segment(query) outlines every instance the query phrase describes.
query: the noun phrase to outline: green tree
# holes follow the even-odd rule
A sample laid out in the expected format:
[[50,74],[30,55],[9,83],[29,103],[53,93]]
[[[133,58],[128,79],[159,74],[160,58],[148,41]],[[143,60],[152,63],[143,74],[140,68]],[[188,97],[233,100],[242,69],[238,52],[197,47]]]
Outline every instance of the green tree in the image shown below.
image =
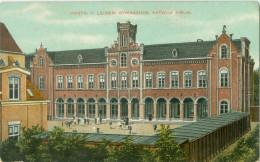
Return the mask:
[[23,155],[20,153],[19,148],[16,144],[17,144],[17,141],[7,140],[5,140],[0,146],[0,156],[2,161],[9,161],[7,162],[16,161],[22,161],[23,159]]
[[259,105],[259,67],[258,70],[254,70],[253,79],[253,89],[254,101],[254,105],[257,105],[255,106]]
[[172,136],[173,136],[173,134],[170,130],[170,126],[169,125],[165,126],[166,125],[161,125],[161,127],[159,130],[160,133],[159,136],[154,154],[155,160],[159,162],[163,162],[180,161],[184,161],[185,159],[185,155],[183,150],[179,148],[179,147],[175,140]]

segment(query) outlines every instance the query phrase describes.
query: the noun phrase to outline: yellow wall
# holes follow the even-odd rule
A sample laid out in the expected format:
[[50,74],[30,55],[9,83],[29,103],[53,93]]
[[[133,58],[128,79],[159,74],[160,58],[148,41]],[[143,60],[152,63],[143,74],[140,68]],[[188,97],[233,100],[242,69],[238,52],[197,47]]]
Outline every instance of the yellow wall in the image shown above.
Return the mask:
[[19,60],[20,64],[20,66],[25,68],[25,55],[24,54],[20,54],[6,53],[0,52],[0,59],[3,59],[5,63],[5,65],[8,65],[8,56],[12,56],[15,61],[18,60]]

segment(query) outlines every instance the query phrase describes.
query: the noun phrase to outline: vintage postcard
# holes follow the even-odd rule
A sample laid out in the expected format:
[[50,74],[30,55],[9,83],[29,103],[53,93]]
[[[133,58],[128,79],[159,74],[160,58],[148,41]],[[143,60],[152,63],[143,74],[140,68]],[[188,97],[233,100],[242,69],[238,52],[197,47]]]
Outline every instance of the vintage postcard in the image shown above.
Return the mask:
[[0,2],[0,157],[2,161],[200,161],[257,161],[259,157],[259,42],[259,4],[253,1],[221,2],[217,1],[177,2],[171,1],[121,2],[117,1],[95,2],[80,1],[78,2]]

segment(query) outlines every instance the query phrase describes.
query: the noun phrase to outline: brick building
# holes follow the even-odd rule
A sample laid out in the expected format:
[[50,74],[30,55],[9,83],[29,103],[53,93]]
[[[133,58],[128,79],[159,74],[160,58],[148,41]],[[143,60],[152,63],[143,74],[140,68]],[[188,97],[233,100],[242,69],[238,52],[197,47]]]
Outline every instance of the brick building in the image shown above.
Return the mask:
[[27,65],[31,70],[31,82],[51,101],[48,106],[48,116],[51,118],[70,118],[75,116],[92,118],[99,117],[110,119],[123,119],[127,117],[138,120],[147,120],[149,116],[153,115],[153,120],[193,120],[231,111],[236,111],[249,112],[249,108],[252,100],[252,82],[254,62],[249,53],[249,47],[250,41],[244,37],[240,39],[232,39],[232,35],[228,36],[224,26],[221,36],[216,36],[216,40],[208,41],[199,40],[192,42],[147,45],[136,43],[137,25],[133,25],[129,22],[124,23],[117,23],[117,31],[118,35],[117,39],[111,47],[91,49],[60,51],[49,51],[41,45],[33,54],[27,55],[26,59]]
[[18,46],[13,38],[4,24],[0,22],[0,143],[6,139],[19,139],[21,133],[21,128],[24,127],[29,128],[35,125],[41,126],[45,129],[47,129],[47,100],[34,85],[27,79],[27,75],[31,75],[29,71],[25,69],[25,55]]

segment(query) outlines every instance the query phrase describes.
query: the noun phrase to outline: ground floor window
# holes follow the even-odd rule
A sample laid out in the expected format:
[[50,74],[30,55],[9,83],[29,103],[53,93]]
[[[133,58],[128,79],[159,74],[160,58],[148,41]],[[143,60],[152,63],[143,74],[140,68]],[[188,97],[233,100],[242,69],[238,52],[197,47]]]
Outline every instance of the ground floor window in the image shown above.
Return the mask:
[[77,117],[83,118],[85,115],[85,107],[84,100],[81,98],[80,97],[77,101]]
[[147,119],[149,118],[149,113],[151,117],[152,116],[154,115],[153,110],[153,103],[154,103],[152,98],[147,98],[145,101],[145,107],[144,105],[145,109],[144,114],[144,118]]
[[106,102],[104,98],[100,98],[102,99],[99,99],[98,104],[99,113],[99,117],[103,119],[106,118]]
[[70,97],[67,101],[68,108],[67,109],[67,116],[70,117],[74,117],[74,100],[71,98]]
[[226,101],[221,101],[220,106],[220,113],[227,113],[228,111],[228,102]]
[[139,100],[136,98],[135,97],[132,101],[131,107],[132,111],[131,110],[132,115],[131,113],[133,119],[138,119],[139,117]]
[[170,102],[170,118],[180,118],[180,102],[177,98],[173,98]]
[[166,100],[162,98],[160,98],[159,100],[158,98],[157,105],[157,109],[156,113],[157,119],[166,119]]
[[58,99],[57,100],[56,106],[57,108],[57,116],[60,117],[64,117],[64,100],[60,98]]
[[88,117],[91,118],[95,118],[95,100],[92,98],[91,97],[88,101]]
[[8,139],[11,140],[18,140],[20,136],[20,122],[16,122],[12,123],[11,121],[12,124],[8,124]]
[[183,105],[184,107],[184,118],[193,118],[194,114],[193,104],[193,100],[190,98],[186,98],[184,101]]
[[204,98],[200,98],[197,103],[197,118],[200,119],[206,118],[208,115],[208,111],[207,100]]
[[111,98],[110,107],[111,112],[110,110],[111,116],[110,114],[112,120],[113,119],[117,119],[118,115],[118,103],[117,99],[113,98],[112,100]]
[[126,119],[128,116],[128,103],[127,99],[123,98],[122,98],[120,103],[121,111],[121,117],[122,119]]

